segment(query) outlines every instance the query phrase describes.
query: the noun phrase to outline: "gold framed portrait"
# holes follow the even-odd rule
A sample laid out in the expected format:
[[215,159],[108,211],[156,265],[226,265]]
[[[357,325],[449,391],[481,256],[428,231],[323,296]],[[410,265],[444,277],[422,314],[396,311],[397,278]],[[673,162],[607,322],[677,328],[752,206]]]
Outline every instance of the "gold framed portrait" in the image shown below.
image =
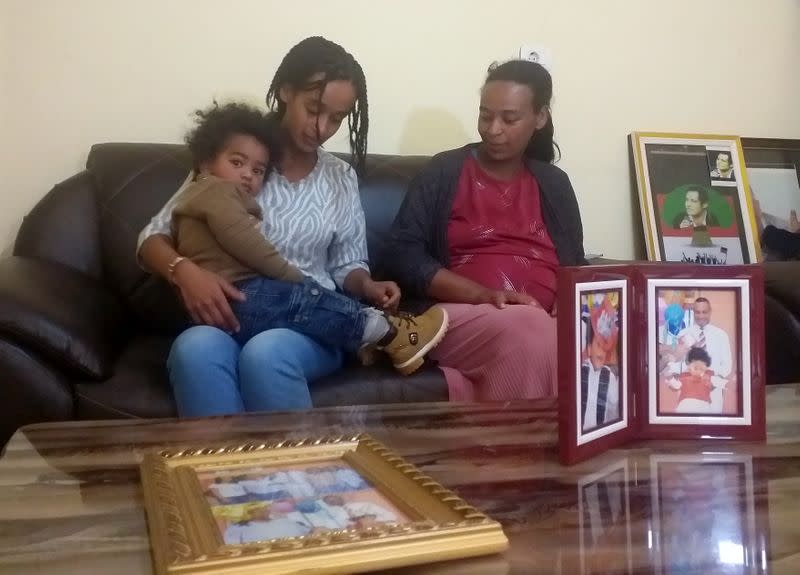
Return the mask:
[[191,573],[239,574],[265,572],[275,575],[300,572],[327,573],[354,573],[504,551],[509,545],[500,525],[370,437],[364,434],[351,437],[330,437],[178,450],[162,450],[145,454],[141,472],[154,565],[158,574]]
[[708,265],[736,265],[758,263],[761,259],[759,233],[740,138],[735,136],[649,132],[633,132],[629,139],[649,261],[692,263]]

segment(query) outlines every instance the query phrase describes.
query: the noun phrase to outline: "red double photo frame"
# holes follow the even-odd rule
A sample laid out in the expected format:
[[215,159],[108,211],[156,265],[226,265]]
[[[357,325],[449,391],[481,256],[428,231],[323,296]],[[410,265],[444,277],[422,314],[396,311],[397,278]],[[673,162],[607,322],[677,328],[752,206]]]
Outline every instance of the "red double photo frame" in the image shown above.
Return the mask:
[[558,318],[559,414],[560,461],[568,466],[635,439],[707,439],[757,441],[765,439],[764,277],[761,265],[712,266],[661,263],[651,264],[568,267],[559,270]]

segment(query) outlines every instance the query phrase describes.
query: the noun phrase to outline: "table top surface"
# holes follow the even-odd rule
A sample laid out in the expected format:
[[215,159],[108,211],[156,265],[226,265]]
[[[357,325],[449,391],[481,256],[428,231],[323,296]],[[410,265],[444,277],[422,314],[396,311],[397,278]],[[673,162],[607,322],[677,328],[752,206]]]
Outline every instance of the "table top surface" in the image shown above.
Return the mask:
[[394,570],[390,573],[448,574],[541,573],[800,573],[800,385],[769,387],[767,397],[768,442],[764,443],[669,441],[635,443],[569,468],[558,465],[556,404],[554,400],[485,404],[427,404],[343,407],[289,414],[251,415],[187,421],[149,420],[43,424],[22,428],[13,436],[0,463],[0,573],[112,573],[116,575],[153,573],[138,465],[144,452],[159,447],[241,442],[367,432],[503,524],[512,547],[502,555]]

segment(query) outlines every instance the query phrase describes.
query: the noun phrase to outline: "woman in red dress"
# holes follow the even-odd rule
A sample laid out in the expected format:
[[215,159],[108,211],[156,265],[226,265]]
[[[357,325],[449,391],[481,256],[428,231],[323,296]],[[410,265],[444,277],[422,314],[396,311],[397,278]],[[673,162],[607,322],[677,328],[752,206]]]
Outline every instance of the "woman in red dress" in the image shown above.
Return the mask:
[[404,287],[404,295],[443,303],[450,315],[450,331],[432,355],[446,376],[451,400],[500,400],[555,395],[557,376],[555,306],[557,266],[585,264],[581,220],[575,195],[567,175],[553,164],[557,148],[553,140],[554,128],[550,108],[553,81],[545,68],[533,62],[514,60],[491,69],[481,92],[478,126],[481,142],[438,154],[412,183],[394,224],[386,261],[388,275]]

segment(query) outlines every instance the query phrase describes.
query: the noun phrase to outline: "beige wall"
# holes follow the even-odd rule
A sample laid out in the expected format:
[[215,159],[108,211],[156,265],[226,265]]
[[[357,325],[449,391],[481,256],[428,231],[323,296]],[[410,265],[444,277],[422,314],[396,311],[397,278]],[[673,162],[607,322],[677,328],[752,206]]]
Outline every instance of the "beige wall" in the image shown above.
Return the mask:
[[[555,58],[555,123],[564,158],[559,165],[570,173],[583,211],[587,249],[618,257],[633,256],[632,240],[640,222],[630,190],[626,136],[631,130],[702,131],[777,137],[800,137],[800,4],[795,0],[560,0],[483,1],[465,0],[309,0],[305,2],[182,0],[0,0],[0,74],[0,118],[2,129],[3,179],[0,194],[0,250],[9,246],[22,217],[53,184],[80,169],[90,144],[102,141],[179,141],[188,125],[190,111],[217,98],[243,98],[261,103],[269,79],[287,48],[306,35],[321,34],[340,42],[357,56],[367,73],[371,113],[370,151],[388,153],[430,153],[474,139],[478,90],[488,63],[515,55],[521,42],[540,42],[550,47]],[[346,140],[339,137],[328,147],[344,150]]]

